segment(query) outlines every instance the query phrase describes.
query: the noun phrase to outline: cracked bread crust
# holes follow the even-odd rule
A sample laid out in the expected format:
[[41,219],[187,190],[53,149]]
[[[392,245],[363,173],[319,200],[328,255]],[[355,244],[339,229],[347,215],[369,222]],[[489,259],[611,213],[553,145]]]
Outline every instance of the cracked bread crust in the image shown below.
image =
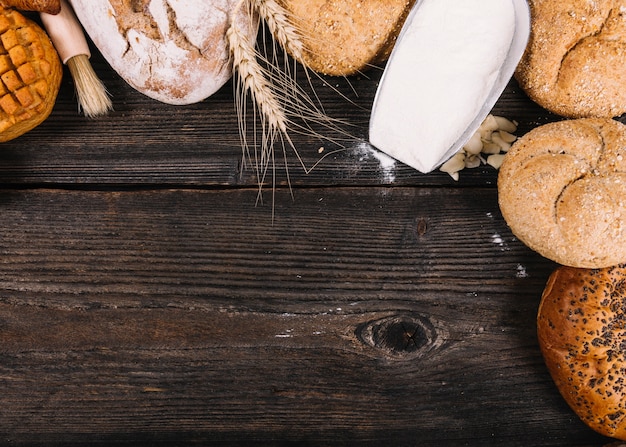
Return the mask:
[[303,56],[305,64],[314,71],[327,75],[346,76],[355,74],[387,60],[402,26],[415,0],[354,0],[346,1],[324,0],[279,0],[289,15],[289,20],[301,35],[305,50]]
[[626,265],[619,265],[604,269],[580,269],[568,267],[560,267],[554,271],[547,282],[537,314],[537,332],[539,344],[546,365],[557,387],[565,400],[584,423],[601,434],[626,441],[626,359],[624,347],[626,343]]
[[70,0],[81,23],[98,49],[116,72],[132,87],[149,97],[168,104],[182,105],[200,102],[213,94],[232,77],[232,69],[229,50],[225,35],[232,19],[254,42],[258,23],[243,11],[235,17],[230,17],[237,0]]
[[599,268],[626,262],[626,125],[608,118],[582,118],[551,123],[535,128],[514,143],[501,166],[498,178],[498,193],[501,212],[514,235],[529,247],[543,256],[560,264],[576,267]]
[[17,11],[0,7],[0,142],[8,141],[18,137],[31,130],[43,122],[52,112],[60,86],[63,71],[59,57],[47,34],[40,26]]
[[626,112],[626,14],[626,0],[529,0],[531,11],[531,33],[526,51],[517,68],[515,76],[521,87],[531,99],[549,111],[568,118],[595,117],[616,117]]

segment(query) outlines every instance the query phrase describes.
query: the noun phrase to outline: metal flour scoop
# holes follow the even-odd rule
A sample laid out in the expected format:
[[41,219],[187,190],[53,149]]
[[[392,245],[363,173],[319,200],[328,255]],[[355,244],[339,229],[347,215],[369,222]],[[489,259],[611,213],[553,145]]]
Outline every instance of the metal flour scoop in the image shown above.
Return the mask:
[[507,85],[526,47],[530,31],[530,12],[526,0],[417,0],[405,22],[383,73],[372,108],[369,132],[370,144],[392,157],[424,173],[432,171],[456,153],[466,143],[489,113]]

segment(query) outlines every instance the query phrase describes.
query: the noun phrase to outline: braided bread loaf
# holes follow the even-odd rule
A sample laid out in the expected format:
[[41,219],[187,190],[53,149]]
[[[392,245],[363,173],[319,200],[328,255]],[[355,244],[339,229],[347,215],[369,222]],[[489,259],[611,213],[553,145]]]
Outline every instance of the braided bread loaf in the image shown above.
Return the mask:
[[571,118],[590,117],[616,117],[626,112],[626,8],[626,0],[529,0],[531,11],[531,35],[525,54],[519,64],[515,75],[520,85],[530,98],[546,109],[562,116]]
[[499,203],[503,216],[514,234],[528,246],[544,256],[564,265],[593,268],[604,267],[626,262],[626,125],[608,118],[582,118],[551,123],[535,128],[518,140],[507,154],[501,167],[498,179]]

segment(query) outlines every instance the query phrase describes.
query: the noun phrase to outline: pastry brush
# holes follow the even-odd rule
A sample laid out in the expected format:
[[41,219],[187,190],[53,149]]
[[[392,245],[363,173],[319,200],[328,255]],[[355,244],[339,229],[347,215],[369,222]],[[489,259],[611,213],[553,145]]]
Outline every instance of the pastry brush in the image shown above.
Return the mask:
[[81,25],[70,6],[66,0],[60,0],[60,11],[56,14],[45,12],[40,12],[40,16],[46,30],[64,64],[66,64],[74,81],[79,107],[88,118],[107,114],[112,108],[112,103],[106,88],[93,69],[90,60],[91,54]]

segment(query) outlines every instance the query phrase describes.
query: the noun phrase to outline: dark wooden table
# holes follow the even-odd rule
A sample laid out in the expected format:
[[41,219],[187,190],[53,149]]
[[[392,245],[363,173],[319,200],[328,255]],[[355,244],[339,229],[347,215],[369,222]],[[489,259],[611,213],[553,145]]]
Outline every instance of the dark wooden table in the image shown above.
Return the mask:
[[[20,138],[2,145],[0,156],[0,436],[1,445],[199,445],[582,446],[600,446],[612,442],[585,427],[561,399],[546,370],[537,345],[535,318],[543,286],[556,265],[528,249],[512,236],[497,207],[496,171],[488,166],[462,172],[458,183],[439,171],[425,176],[399,163],[390,166],[363,142],[380,70],[347,79],[314,79],[315,88],[328,115],[348,121],[355,137],[342,149],[316,137],[292,135],[296,146],[308,167],[328,154],[308,175],[288,152],[290,186],[279,159],[275,187],[266,183],[260,204],[254,171],[243,162],[231,83],[202,103],[181,107],[165,105],[144,97],[125,84],[95,52],[93,64],[113,95],[115,112],[92,121],[78,115],[71,79],[67,71],[54,112],[44,124]],[[518,135],[556,118],[530,102],[513,80],[492,112],[519,121]]]

